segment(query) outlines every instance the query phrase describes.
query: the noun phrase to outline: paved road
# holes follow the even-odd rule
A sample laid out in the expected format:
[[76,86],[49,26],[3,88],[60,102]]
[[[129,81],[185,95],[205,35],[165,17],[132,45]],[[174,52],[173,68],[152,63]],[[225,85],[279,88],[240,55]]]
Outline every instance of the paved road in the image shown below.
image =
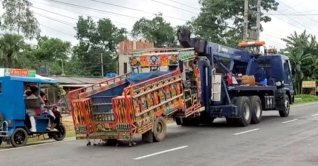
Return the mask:
[[30,165],[34,166],[38,165],[78,166],[104,166],[108,165],[117,166],[125,165],[129,166],[134,165],[138,166],[149,165],[154,166],[158,165],[177,166],[199,165],[205,166],[218,165],[235,166],[259,166],[263,165],[276,166],[305,166],[318,165],[318,103],[294,107],[289,117],[285,118],[280,118],[277,112],[265,112],[261,123],[257,125],[251,125],[245,128],[228,126],[222,118],[212,125],[208,126],[191,127],[169,126],[167,138],[162,142],[149,144],[143,143],[138,139],[136,146],[129,148],[126,143],[122,143],[118,147],[106,146],[86,147],[86,142],[69,140],[64,142],[31,145],[21,148],[0,148],[0,165],[25,166]]

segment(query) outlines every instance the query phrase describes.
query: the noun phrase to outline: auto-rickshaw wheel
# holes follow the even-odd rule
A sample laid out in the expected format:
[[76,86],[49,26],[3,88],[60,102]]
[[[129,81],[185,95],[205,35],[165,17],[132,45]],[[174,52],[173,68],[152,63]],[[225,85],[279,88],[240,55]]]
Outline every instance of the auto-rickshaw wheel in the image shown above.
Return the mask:
[[66,130],[64,126],[65,125],[61,125],[56,129],[60,132],[54,133],[53,132],[52,137],[57,141],[61,141],[65,138],[66,134]]
[[0,138],[0,147],[2,143],[3,142],[2,138]]
[[18,147],[26,145],[28,139],[28,135],[25,129],[21,128],[17,128],[13,133],[11,137],[10,138],[11,143],[14,147]]

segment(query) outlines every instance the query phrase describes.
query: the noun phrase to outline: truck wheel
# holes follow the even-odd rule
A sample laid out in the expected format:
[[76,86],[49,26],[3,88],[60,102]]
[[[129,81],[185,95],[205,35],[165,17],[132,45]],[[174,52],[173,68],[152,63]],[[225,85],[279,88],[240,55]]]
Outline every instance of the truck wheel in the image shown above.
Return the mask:
[[3,114],[0,113],[0,128],[2,128],[4,122],[4,118]]
[[152,143],[154,139],[154,136],[152,131],[150,131],[152,130],[148,131],[142,134],[142,141],[145,142]]
[[28,135],[25,129],[21,128],[17,128],[13,133],[11,137],[10,138],[11,144],[15,147],[20,147],[26,145],[28,137]]
[[240,97],[238,97],[235,104],[237,107],[239,113],[240,111],[241,117],[236,121],[238,126],[244,127],[249,125],[250,124],[252,115],[249,98],[244,96]]
[[262,115],[262,104],[260,98],[257,96],[253,96],[249,97],[252,115],[251,119],[251,123],[253,124],[257,124],[261,121]]
[[288,95],[285,94],[284,109],[283,110],[279,110],[279,113],[281,117],[288,117],[290,112],[290,104]]
[[156,142],[160,142],[160,141],[164,140],[164,139],[166,135],[166,123],[165,119],[161,116],[157,118],[156,118],[153,131],[153,137]]

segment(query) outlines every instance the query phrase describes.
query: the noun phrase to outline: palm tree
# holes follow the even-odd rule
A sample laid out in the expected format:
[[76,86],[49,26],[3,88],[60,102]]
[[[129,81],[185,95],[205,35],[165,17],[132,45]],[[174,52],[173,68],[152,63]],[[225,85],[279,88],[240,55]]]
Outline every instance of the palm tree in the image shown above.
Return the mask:
[[21,61],[18,61],[22,59],[22,57],[21,57],[24,53],[25,47],[26,45],[24,41],[24,38],[21,36],[13,34],[4,34],[0,39],[0,63],[3,62],[0,65],[1,65],[7,68],[11,68],[15,67],[16,63],[21,63]]
[[287,55],[290,59],[290,60],[292,67],[294,78],[294,80],[295,90],[298,95],[301,91],[301,84],[305,77],[305,72],[310,73],[311,71],[311,66],[305,65],[303,64],[306,62],[313,60],[313,55],[308,53],[309,54],[304,54],[304,50],[301,48],[294,48],[294,49],[289,51],[287,54]]

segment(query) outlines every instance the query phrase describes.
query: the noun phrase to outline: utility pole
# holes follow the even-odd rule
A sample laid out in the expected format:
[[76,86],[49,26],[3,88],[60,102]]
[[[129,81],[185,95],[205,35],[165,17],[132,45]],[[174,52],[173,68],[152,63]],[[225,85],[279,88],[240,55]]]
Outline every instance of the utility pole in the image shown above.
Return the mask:
[[249,4],[248,0],[245,0],[244,5],[244,24],[243,37],[243,41],[247,41],[248,39],[248,13],[249,9],[248,2]]
[[103,64],[104,66],[103,59],[103,54],[101,52],[101,58],[100,56],[101,60],[101,74],[103,78],[104,76],[104,68]]
[[257,31],[256,29],[257,33],[257,41],[259,41],[260,37],[260,25],[261,11],[261,4],[262,0],[258,0],[257,3],[257,23],[256,21]]

